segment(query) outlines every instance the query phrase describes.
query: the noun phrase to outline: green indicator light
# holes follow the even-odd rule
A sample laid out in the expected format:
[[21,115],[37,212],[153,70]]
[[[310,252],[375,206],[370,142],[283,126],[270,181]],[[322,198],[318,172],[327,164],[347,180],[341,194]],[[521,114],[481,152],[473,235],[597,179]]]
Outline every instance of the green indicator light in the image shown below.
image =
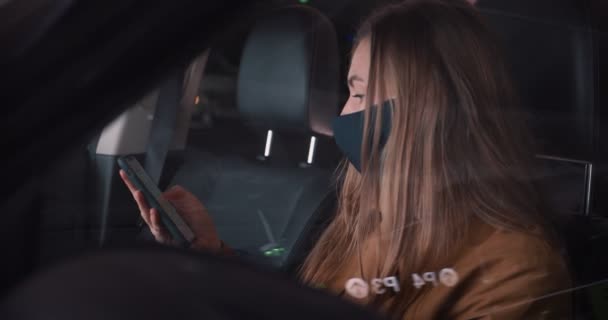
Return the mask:
[[306,4],[310,1],[306,0],[299,0],[299,3],[304,4]]
[[278,248],[274,248],[264,251],[264,255],[267,256],[278,256],[282,255],[285,251],[285,249],[281,247],[276,247]]

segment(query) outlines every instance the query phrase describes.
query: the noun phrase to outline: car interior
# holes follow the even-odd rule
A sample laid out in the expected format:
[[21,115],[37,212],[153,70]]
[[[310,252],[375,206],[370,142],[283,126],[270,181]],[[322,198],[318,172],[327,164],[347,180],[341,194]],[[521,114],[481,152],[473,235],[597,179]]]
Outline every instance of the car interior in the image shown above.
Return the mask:
[[[124,101],[124,106],[88,128],[88,135],[83,131],[60,135],[66,138],[78,136],[78,142],[66,146],[47,169],[34,171],[32,183],[20,187],[22,197],[11,196],[12,201],[34,205],[36,214],[24,218],[8,215],[13,231],[4,233],[3,239],[17,239],[8,233],[28,230],[27,242],[13,244],[14,268],[20,268],[6,283],[16,283],[37,271],[98,249],[119,248],[155,242],[140,219],[137,207],[118,174],[117,158],[127,155],[137,156],[162,190],[177,184],[186,187],[205,204],[215,223],[221,238],[250,262],[291,277],[331,219],[336,205],[336,168],[342,158],[332,138],[331,119],[339,114],[348,92],[345,83],[354,31],[362,16],[384,1],[276,1],[256,5],[256,14],[223,29],[221,37],[214,38],[210,47],[197,47],[188,63],[150,79],[145,93]],[[532,128],[538,162],[532,180],[538,182],[551,205],[573,275],[574,319],[604,319],[608,314],[608,260],[603,249],[608,242],[607,204],[602,196],[605,188],[607,156],[604,100],[606,38],[605,20],[608,9],[598,1],[556,0],[478,0],[475,4],[502,41],[525,115]],[[22,291],[20,305],[61,282],[60,278],[43,279],[37,290]],[[136,250],[113,261],[150,258]],[[101,276],[90,284],[108,282],[95,267],[85,264],[81,267]],[[80,121],[79,115],[65,112],[51,117],[71,117],[74,122]],[[133,280],[133,290],[145,290],[145,285]],[[84,280],[88,274],[74,270],[75,277]],[[230,295],[215,282],[218,294]],[[212,299],[213,294],[198,292],[204,298]],[[70,7],[67,0],[57,11]],[[87,298],[63,297],[68,300]]]

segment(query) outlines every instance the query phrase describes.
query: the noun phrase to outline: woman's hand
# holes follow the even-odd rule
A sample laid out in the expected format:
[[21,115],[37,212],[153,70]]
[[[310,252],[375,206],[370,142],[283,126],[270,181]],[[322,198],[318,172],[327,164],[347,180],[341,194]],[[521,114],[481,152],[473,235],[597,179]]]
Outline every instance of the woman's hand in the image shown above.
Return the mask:
[[[190,248],[214,252],[220,252],[223,248],[222,242],[219,238],[215,227],[212,220],[203,204],[191,193],[182,187],[178,186],[174,186],[162,194],[170,202],[192,230],[196,237]],[[149,207],[142,191],[138,190],[130,181],[126,173],[120,169],[120,176],[129,189],[139,208],[141,216],[149,227],[153,235],[158,242],[166,244],[171,244],[172,240],[170,235],[164,227],[161,222],[158,210]]]

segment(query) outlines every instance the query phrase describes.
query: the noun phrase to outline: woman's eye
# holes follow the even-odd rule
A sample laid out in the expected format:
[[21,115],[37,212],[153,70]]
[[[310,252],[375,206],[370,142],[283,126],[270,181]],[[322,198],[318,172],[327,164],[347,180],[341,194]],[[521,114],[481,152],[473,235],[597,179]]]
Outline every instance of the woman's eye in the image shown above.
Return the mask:
[[362,100],[364,96],[363,94],[356,94],[351,96],[354,98],[357,98]]

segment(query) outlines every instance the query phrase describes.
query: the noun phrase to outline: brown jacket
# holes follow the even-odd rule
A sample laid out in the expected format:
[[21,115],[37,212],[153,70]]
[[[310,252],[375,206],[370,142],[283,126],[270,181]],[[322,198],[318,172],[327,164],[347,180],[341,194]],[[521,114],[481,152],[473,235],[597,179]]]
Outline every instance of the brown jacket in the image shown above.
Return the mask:
[[[560,252],[546,244],[543,238],[527,234],[496,230],[486,224],[476,230],[476,234],[450,267],[459,275],[457,283],[449,287],[438,280],[435,287],[430,283],[425,283],[424,288],[432,287],[415,300],[404,315],[395,315],[399,318],[410,319],[571,319],[571,306],[570,279],[565,262]],[[340,292],[348,299],[360,303],[365,303],[365,299],[356,299],[343,291],[346,282],[357,268],[353,267],[334,282],[330,289]],[[413,285],[411,279],[400,279],[400,286]]]

